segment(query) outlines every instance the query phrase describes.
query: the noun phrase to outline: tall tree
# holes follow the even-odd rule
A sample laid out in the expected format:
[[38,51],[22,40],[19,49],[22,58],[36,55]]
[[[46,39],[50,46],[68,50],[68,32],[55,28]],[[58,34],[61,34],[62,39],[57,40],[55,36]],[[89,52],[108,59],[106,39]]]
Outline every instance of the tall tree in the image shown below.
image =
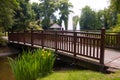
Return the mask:
[[59,8],[60,14],[59,12],[60,16],[59,25],[63,24],[62,23],[62,19],[64,22],[65,26],[65,30],[67,30],[68,26],[68,20],[70,12],[71,12],[73,11],[69,9],[74,6],[68,1],[70,0],[60,0],[59,4]]
[[58,0],[39,0],[41,1],[40,4],[39,3],[41,10],[40,8],[40,13],[42,21],[42,25],[43,29],[48,29],[50,26],[51,25],[50,22],[54,15],[53,13],[57,10],[57,4]]
[[120,0],[110,0],[110,8],[117,12],[118,13],[120,13]]
[[32,16],[33,12],[31,9],[31,6],[29,2],[29,0],[17,0],[17,1],[19,4],[19,9],[15,11],[16,13],[14,18],[16,19],[15,23],[12,28],[13,29],[18,31],[27,29],[28,26],[30,21],[32,20],[32,18],[33,14]]
[[109,30],[114,31],[120,32],[120,0],[110,0],[110,4],[109,9],[110,11],[108,12],[111,12],[113,19],[113,23],[112,21],[113,25],[111,25],[111,29]]
[[88,30],[97,29],[97,22],[96,24],[97,20],[95,11],[92,10],[89,6],[85,6],[82,10],[81,16],[80,19],[80,23],[79,21],[81,28],[81,30]]
[[4,27],[2,28],[6,30],[9,28],[13,25],[14,21],[13,17],[14,17],[15,12],[13,11],[16,10],[18,8],[18,4],[16,0],[0,0],[0,27]]
[[109,13],[110,11],[113,17],[114,21],[113,20],[114,25],[111,26],[117,25],[117,17],[120,12],[120,0],[110,0]]
[[35,14],[34,13],[35,19],[36,20],[40,19],[41,15],[40,16],[41,10],[39,3],[35,3],[35,2],[31,4],[32,10],[33,10]]

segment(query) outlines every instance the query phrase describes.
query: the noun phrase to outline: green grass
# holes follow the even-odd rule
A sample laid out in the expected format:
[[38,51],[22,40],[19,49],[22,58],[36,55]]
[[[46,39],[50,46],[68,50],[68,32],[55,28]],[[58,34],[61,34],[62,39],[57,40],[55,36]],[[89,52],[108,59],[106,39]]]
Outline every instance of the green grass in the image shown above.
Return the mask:
[[55,72],[52,74],[48,76],[41,79],[36,79],[39,80],[120,80],[120,71],[116,73],[108,74],[103,74],[99,72],[96,72],[88,70],[73,70],[69,71],[59,71]]

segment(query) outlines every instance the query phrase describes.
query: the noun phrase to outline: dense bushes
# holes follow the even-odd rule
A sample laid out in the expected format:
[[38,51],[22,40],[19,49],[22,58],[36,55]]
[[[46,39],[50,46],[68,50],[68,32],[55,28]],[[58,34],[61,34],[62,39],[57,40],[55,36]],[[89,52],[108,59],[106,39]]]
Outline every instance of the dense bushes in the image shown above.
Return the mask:
[[114,26],[113,29],[112,27],[110,31],[113,32],[120,32],[120,26]]
[[9,61],[13,72],[15,76],[16,80],[35,80],[39,77],[42,77],[49,74],[52,70],[55,59],[55,57],[52,51],[48,50],[44,51],[46,50],[39,49],[32,52],[28,51],[27,52],[25,51],[23,51],[22,55],[16,59],[14,60],[11,58],[9,58]]
[[1,31],[0,32],[0,46],[4,46],[7,45],[7,41],[2,38],[2,34],[3,35]]

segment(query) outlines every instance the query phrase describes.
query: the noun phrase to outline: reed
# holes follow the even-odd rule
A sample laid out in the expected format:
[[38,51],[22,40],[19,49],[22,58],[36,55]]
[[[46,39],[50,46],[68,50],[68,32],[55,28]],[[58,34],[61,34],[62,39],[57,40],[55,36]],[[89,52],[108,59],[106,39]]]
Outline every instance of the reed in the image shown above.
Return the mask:
[[9,60],[10,65],[15,76],[16,80],[36,80],[39,76],[39,78],[44,76],[47,75],[52,72],[53,65],[55,60],[55,56],[53,51],[41,49],[36,49],[38,50],[34,50],[32,53],[30,50],[26,51],[23,51],[22,54],[23,55],[21,55],[17,58],[16,59],[8,58]]

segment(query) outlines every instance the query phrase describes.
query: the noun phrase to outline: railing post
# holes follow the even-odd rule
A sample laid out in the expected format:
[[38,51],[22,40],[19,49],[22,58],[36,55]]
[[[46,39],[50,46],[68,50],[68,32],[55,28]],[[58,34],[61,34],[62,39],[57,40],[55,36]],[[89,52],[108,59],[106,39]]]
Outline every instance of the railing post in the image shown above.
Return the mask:
[[25,43],[25,39],[26,35],[25,37],[26,33],[25,35],[25,29],[23,33],[24,35],[23,34],[24,40],[24,45]]
[[33,28],[31,28],[31,46],[33,46]]
[[42,30],[41,35],[42,33],[42,38],[41,42],[42,46],[42,50],[44,47],[44,32]]
[[104,26],[101,30],[101,39],[100,52],[100,63],[103,64],[104,64],[104,59],[105,47],[105,30]]
[[57,37],[58,39],[57,34],[57,30],[55,33],[54,39],[55,37],[55,52],[57,52]]
[[73,36],[74,40],[74,57],[76,57],[76,48],[77,36],[77,32],[74,32],[74,36],[73,34],[74,38]]

